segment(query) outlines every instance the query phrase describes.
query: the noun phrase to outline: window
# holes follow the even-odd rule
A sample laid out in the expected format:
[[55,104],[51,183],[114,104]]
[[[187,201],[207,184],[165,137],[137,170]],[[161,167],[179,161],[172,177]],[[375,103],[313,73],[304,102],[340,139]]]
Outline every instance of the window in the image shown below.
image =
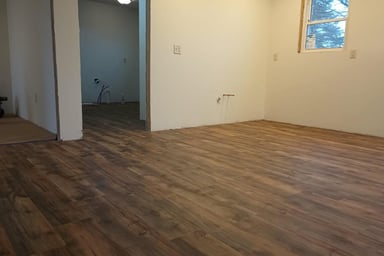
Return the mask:
[[302,21],[302,25],[300,39],[300,49],[306,51],[326,49],[334,49],[343,48],[345,43],[345,35],[348,15],[349,7],[349,0],[303,0]]

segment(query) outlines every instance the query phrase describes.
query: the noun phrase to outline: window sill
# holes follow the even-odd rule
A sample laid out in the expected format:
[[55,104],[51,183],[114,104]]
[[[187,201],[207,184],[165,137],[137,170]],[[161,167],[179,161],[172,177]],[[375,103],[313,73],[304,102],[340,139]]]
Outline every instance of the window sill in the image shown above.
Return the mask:
[[300,51],[299,53],[318,53],[335,52],[340,52],[345,50],[345,48],[323,48],[321,49],[313,49],[307,50],[309,49],[301,50]]

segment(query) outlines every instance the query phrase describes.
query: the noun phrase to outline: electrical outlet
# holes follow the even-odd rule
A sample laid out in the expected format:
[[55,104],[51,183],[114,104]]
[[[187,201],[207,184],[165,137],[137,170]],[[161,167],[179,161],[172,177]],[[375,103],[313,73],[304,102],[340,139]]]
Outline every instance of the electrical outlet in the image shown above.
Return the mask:
[[352,49],[351,51],[350,49],[349,58],[352,59],[356,59],[357,57],[357,50],[356,49]]
[[181,50],[181,46],[179,45],[173,45],[173,54],[176,55],[181,55],[182,54]]

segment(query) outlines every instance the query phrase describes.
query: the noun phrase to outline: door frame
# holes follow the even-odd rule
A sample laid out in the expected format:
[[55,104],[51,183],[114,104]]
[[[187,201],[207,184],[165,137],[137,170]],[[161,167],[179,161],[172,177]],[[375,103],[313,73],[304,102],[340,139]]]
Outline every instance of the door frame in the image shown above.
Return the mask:
[[[151,0],[146,0],[146,113],[145,128],[147,131],[151,131],[151,95],[150,91],[151,85],[150,77],[151,71],[151,38]],[[58,141],[62,140],[61,137],[61,131],[60,114],[58,84],[58,76],[56,50],[56,44],[55,31],[54,24],[55,26],[54,5],[54,0],[50,0],[51,18],[51,28],[53,49],[54,67],[54,76],[56,104],[57,139]]]
[[55,26],[54,11],[54,5],[53,0],[50,0],[51,21],[51,28],[52,38],[53,52],[54,78],[55,96],[56,110],[57,136],[57,140],[61,142],[61,127],[60,120],[59,103],[58,84],[57,73],[58,75],[57,68],[56,45],[55,31],[54,24]]
[[150,78],[151,70],[151,18],[151,0],[146,0],[146,119],[145,123],[146,129],[147,131],[151,131],[151,92],[150,94],[151,82]]

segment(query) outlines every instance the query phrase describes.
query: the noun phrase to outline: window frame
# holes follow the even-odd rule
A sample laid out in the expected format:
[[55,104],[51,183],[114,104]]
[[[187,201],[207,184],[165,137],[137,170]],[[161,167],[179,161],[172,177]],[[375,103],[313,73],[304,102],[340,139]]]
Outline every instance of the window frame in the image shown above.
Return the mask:
[[[348,22],[350,14],[350,5],[348,8],[348,13],[347,17],[343,18],[339,18],[320,20],[316,20],[312,21],[310,20],[311,16],[312,4],[313,0],[301,0],[301,14],[300,25],[299,36],[298,53],[319,52],[324,52],[341,51],[346,48],[347,38]],[[307,49],[306,46],[307,34],[308,26],[311,25],[328,23],[335,22],[339,22],[341,21],[345,21],[344,42],[343,47],[331,48],[325,48]]]

